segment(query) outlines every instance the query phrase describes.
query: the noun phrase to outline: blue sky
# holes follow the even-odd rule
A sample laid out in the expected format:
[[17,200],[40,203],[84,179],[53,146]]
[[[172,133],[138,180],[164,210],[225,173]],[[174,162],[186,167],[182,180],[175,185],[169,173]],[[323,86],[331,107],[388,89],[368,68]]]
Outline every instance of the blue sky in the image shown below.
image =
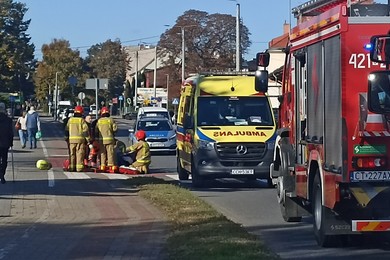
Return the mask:
[[204,11],[210,13],[221,13],[236,16],[236,4],[240,3],[240,11],[244,24],[249,28],[252,45],[245,58],[250,59],[254,58],[257,52],[265,50],[269,41],[283,33],[283,26],[284,22],[295,24],[295,20],[290,15],[289,6],[294,7],[305,2],[304,0],[239,0],[235,1],[227,0],[151,0],[147,1],[125,0],[113,0],[109,1],[89,0],[18,0],[25,3],[28,9],[25,19],[32,19],[28,31],[36,48],[35,57],[41,60],[41,45],[50,43],[54,39],[64,39],[69,41],[72,48],[79,48],[82,57],[86,56],[86,50],[92,45],[104,42],[109,39],[114,40],[118,39],[125,45],[137,45],[141,43],[156,44],[161,34],[168,28],[172,27],[175,23],[176,19],[186,11],[192,9]]

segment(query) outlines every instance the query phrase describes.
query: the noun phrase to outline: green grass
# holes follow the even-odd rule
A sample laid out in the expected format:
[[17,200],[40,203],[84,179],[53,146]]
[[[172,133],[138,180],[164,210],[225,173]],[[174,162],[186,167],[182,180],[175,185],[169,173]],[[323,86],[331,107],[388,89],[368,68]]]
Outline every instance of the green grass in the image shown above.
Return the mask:
[[167,241],[166,250],[168,259],[210,259],[214,260],[223,259],[278,259],[278,257],[265,247],[261,241],[254,235],[249,234],[245,229],[229,220],[206,203],[194,195],[189,190],[179,187],[173,182],[169,182],[162,179],[151,177],[136,177],[127,180],[127,184],[139,188],[139,194],[150,201],[166,214],[172,225],[172,230]]

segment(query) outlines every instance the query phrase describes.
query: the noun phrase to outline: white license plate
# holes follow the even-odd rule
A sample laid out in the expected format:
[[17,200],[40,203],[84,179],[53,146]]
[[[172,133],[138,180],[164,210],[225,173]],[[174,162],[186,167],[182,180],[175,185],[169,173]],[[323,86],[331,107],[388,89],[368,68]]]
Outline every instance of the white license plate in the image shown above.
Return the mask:
[[152,142],[148,145],[150,145],[150,147],[164,147],[164,143],[156,142]]
[[363,181],[390,181],[390,171],[354,171],[356,172],[352,172],[350,176],[350,180],[354,182]]
[[232,169],[231,172],[232,175],[248,175],[252,174],[253,176],[254,172],[254,169]]

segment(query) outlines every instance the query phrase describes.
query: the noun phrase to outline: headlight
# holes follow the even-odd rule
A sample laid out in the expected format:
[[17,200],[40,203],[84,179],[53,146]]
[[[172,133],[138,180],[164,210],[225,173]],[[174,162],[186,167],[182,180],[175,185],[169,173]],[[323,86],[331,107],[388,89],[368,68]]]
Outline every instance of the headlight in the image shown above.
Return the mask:
[[211,142],[203,140],[199,140],[198,142],[200,150],[201,149],[211,150],[214,149],[214,142]]
[[170,138],[169,136],[169,140],[174,140],[176,138],[176,134],[172,135]]

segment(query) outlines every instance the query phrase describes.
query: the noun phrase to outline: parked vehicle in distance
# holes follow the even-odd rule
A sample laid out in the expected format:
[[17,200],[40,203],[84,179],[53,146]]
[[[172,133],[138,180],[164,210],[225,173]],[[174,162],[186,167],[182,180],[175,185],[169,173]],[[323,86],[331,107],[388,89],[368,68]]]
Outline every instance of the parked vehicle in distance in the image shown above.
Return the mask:
[[91,105],[90,104],[90,108],[89,111],[90,109],[90,114],[93,115],[97,116],[95,115],[97,115],[96,106],[95,104]]
[[169,119],[163,116],[145,116],[138,119],[133,129],[129,129],[129,141],[130,145],[132,145],[137,142],[137,141],[134,135],[138,130],[142,130],[146,132],[146,140],[150,147],[151,152],[176,152],[176,132],[174,127]]
[[155,117],[158,116],[162,116],[170,120],[171,120],[171,117],[169,112],[166,108],[160,107],[142,107],[138,109],[137,118],[138,120],[140,117],[147,116]]
[[122,119],[123,118],[127,120],[135,120],[137,117],[137,112],[133,111],[135,112],[129,112],[122,115]]

